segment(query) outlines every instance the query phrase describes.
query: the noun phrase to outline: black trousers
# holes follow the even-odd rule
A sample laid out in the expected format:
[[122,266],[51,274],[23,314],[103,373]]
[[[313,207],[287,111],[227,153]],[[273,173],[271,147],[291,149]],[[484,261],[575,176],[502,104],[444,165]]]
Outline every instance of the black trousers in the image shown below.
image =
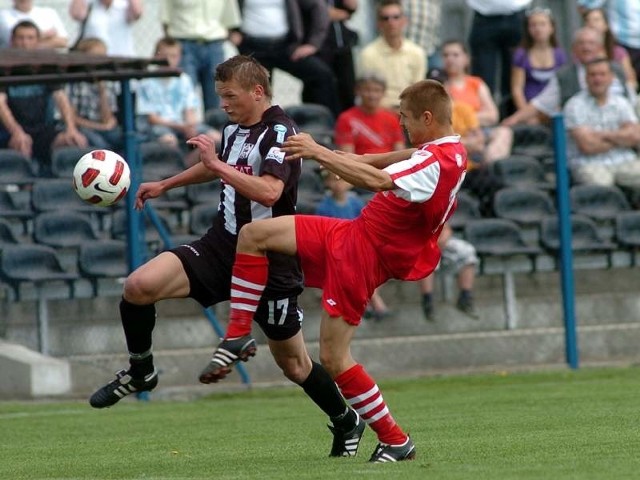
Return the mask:
[[290,45],[286,41],[276,41],[245,36],[239,48],[240,53],[244,55],[251,55],[270,71],[277,68],[282,70],[301,80],[303,84],[302,101],[306,103],[315,103],[325,105],[337,116],[340,111],[337,92],[337,84],[335,76],[331,68],[316,54],[294,62],[290,58]]

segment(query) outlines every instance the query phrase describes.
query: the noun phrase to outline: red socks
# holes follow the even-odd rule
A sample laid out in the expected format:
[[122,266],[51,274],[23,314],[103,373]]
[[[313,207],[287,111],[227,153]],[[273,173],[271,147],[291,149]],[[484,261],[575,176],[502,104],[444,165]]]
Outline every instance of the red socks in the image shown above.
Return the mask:
[[254,315],[256,311],[267,282],[268,274],[268,260],[266,256],[259,256],[237,253],[232,271],[231,290],[230,298],[231,306],[229,321],[225,338],[235,338],[250,334]]
[[367,374],[362,365],[358,364],[335,377],[335,381],[346,400],[376,433],[380,442],[391,445],[402,445],[408,438],[392,417],[377,386],[371,377]]

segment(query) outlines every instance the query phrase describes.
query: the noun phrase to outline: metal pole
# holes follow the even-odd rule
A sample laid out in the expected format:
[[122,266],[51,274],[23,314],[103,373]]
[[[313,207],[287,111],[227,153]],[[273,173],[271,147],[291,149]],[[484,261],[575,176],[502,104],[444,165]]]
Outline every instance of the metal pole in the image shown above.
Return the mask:
[[566,151],[566,136],[562,114],[555,114],[552,120],[553,140],[555,156],[556,178],[556,194],[558,206],[558,216],[560,239],[560,249],[559,254],[563,308],[565,328],[565,338],[566,360],[570,367],[576,370],[579,366],[579,355],[577,342],[575,308],[575,293],[573,271],[573,259],[571,246],[572,242],[571,223],[571,213],[569,197],[569,175]]
[[37,304],[38,312],[37,316],[38,326],[38,337],[40,354],[48,355],[50,350],[49,347],[49,320],[47,300],[42,284],[38,283],[35,285],[37,294]]
[[122,101],[120,106],[123,110],[124,155],[130,169],[131,175],[131,182],[129,191],[126,197],[127,219],[127,241],[129,270],[133,271],[144,262],[143,245],[143,236],[141,218],[141,213],[134,209],[135,201],[135,194],[138,188],[142,174],[142,166],[139,159],[134,122],[134,112],[133,99],[128,78],[120,81],[121,89],[121,95]]
[[[173,242],[169,231],[165,228],[153,206],[146,202],[144,211],[158,232],[166,249],[173,248]],[[225,332],[220,324],[214,311],[210,307],[202,309],[204,314],[210,323],[217,335],[223,339]],[[248,386],[251,386],[251,380],[249,375],[244,366],[240,362],[235,366],[241,378],[242,383]]]

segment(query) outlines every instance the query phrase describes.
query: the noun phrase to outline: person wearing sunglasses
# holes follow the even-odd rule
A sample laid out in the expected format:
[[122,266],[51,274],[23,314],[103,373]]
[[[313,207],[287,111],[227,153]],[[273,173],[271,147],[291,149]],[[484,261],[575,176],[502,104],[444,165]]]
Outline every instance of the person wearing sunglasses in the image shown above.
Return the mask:
[[426,77],[427,65],[426,54],[423,48],[406,38],[404,34],[408,21],[406,17],[400,0],[382,0],[376,8],[377,22],[377,28],[380,34],[377,38],[363,48],[360,54],[359,63],[360,71],[374,72],[380,75],[386,82],[387,87],[382,102],[382,107],[397,110],[399,106],[399,95],[406,87]]

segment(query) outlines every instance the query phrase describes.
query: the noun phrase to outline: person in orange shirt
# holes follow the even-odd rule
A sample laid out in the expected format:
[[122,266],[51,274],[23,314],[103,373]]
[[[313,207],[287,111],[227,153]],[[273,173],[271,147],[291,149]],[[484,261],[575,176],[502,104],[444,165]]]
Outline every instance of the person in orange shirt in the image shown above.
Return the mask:
[[508,127],[498,125],[499,113],[488,86],[480,77],[472,76],[467,73],[470,61],[469,55],[466,48],[462,42],[457,40],[449,40],[442,45],[443,66],[445,77],[443,83],[454,102],[463,102],[472,107],[475,111],[480,125],[483,129],[486,136],[486,142],[483,154],[483,161],[489,163],[501,158],[507,157],[510,153],[513,142],[513,131]]

